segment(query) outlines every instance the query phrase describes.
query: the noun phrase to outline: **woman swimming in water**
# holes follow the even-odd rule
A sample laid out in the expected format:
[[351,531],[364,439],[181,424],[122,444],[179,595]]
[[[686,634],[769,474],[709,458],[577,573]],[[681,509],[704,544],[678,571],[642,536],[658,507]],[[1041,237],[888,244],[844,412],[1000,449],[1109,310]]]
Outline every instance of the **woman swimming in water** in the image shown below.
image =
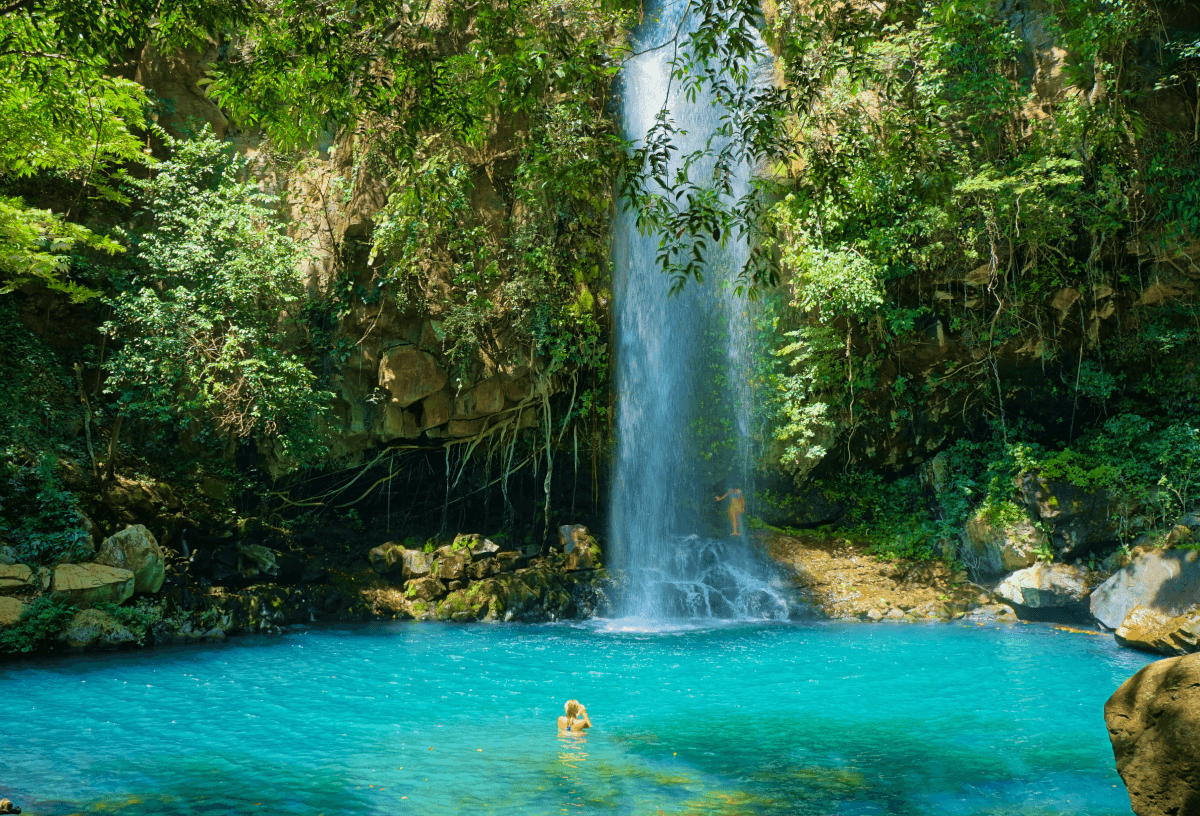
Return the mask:
[[568,732],[580,732],[592,726],[585,707],[578,701],[573,699],[567,701],[564,706],[565,716],[558,717],[558,730]]

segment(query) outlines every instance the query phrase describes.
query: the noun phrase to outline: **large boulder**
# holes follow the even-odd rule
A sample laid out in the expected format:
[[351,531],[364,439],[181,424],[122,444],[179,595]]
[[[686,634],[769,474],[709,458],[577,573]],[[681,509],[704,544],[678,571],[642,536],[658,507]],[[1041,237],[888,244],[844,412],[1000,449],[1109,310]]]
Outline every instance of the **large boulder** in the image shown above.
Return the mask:
[[480,581],[499,573],[501,564],[496,558],[486,558],[475,560],[468,566],[468,575],[471,580],[476,581]]
[[402,577],[407,580],[424,577],[430,575],[435,559],[435,553],[412,549],[405,549],[401,555],[402,567]]
[[0,596],[0,628],[11,626],[16,624],[20,619],[25,607],[19,600],[9,597]]
[[437,577],[445,581],[456,581],[465,578],[467,574],[467,569],[472,560],[470,550],[463,546],[456,550],[452,545],[440,548],[436,551],[437,561]]
[[406,587],[406,593],[410,598],[431,603],[447,594],[447,588],[439,579],[429,576],[408,580]]
[[1200,813],[1200,653],[1153,662],[1125,682],[1105,703],[1104,715],[1118,770],[1127,787],[1133,811],[1139,816],[1193,816]]
[[73,648],[82,648],[98,645],[116,647],[136,642],[137,638],[132,632],[121,624],[110,614],[94,609],[86,609],[75,614],[60,638]]
[[134,593],[156,593],[161,589],[165,576],[165,560],[162,550],[152,534],[144,525],[137,524],[129,527],[104,540],[95,559],[95,563],[132,571],[135,579]]
[[994,592],[1009,602],[1036,609],[1073,607],[1088,596],[1090,572],[1085,568],[1064,564],[1039,564],[1011,573],[1000,583]]
[[504,551],[496,554],[493,560],[496,566],[496,573],[512,571],[519,568],[526,558],[520,553],[512,551]]
[[1029,567],[1037,561],[1037,551],[1047,543],[1046,535],[1025,516],[1014,513],[1013,518],[1003,519],[979,512],[966,522],[961,549],[963,561],[976,572],[984,576],[993,576]]
[[499,545],[479,534],[469,534],[461,533],[456,536],[452,545],[453,548],[467,548],[470,552],[473,559],[491,557],[500,550]]
[[375,572],[382,575],[387,575],[397,568],[402,569],[405,548],[393,542],[389,542],[371,549],[368,554],[368,560]]
[[564,554],[564,570],[569,571],[575,571],[601,568],[603,566],[601,549],[598,543],[585,525],[564,525],[559,529],[560,541]]
[[33,570],[28,566],[22,564],[10,565],[0,564],[0,595],[9,595],[27,591],[36,587],[36,580]]
[[260,573],[272,576],[276,576],[278,572],[277,552],[262,545],[238,542],[237,549],[239,554],[240,568],[243,575],[249,578],[254,578]]
[[1167,655],[1182,655],[1200,651],[1200,604],[1196,604],[1179,616],[1172,617],[1142,605],[1135,606],[1116,631],[1115,638],[1122,645]]
[[1101,545],[1110,544],[1117,540],[1118,514],[1114,512],[1113,500],[1107,490],[1094,491],[1079,487],[1066,481],[1048,479],[1038,474],[1024,473],[1017,481],[1027,505],[1037,517],[1052,529],[1052,544],[1064,560],[1071,560],[1087,554]]
[[53,594],[62,598],[68,603],[81,609],[87,609],[101,603],[120,604],[134,595],[135,579],[134,573],[129,570],[96,563],[79,564],[61,564],[54,568],[51,589]]
[[1153,551],[1141,554],[1094,590],[1090,598],[1090,613],[1108,629],[1117,629],[1135,607],[1140,605],[1171,618],[1182,614],[1200,599],[1200,551]]
[[395,405],[400,408],[405,408],[423,398],[441,390],[448,383],[448,375],[442,370],[434,356],[413,346],[400,346],[389,351],[381,358],[378,376],[380,386],[389,392]]

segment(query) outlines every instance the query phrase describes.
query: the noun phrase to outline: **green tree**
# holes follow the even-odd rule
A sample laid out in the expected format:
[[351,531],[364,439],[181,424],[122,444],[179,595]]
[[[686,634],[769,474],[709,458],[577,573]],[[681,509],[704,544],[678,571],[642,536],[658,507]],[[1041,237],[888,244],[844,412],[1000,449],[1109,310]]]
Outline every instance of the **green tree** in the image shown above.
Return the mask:
[[302,310],[303,283],[297,268],[302,250],[285,234],[275,208],[277,200],[238,178],[245,163],[209,134],[192,141],[168,140],[174,156],[158,165],[152,179],[137,184],[148,226],[134,238],[136,266],[120,292],[112,298],[113,318],[104,328],[122,345],[108,362],[108,392],[116,395],[122,409],[142,418],[185,428],[198,420],[210,423],[222,437],[273,442],[281,459],[299,465],[323,453],[314,422],[332,395],[316,389],[314,377],[286,333]]
[[29,206],[21,197],[0,196],[0,291],[6,292],[35,279],[80,301],[99,293],[70,278],[69,251],[82,245],[114,254],[121,249],[118,243],[73,222],[85,195],[124,201],[118,185],[129,165],[150,163],[144,139],[148,99],[142,87],[121,75],[126,62],[146,44],[169,49],[189,45],[223,26],[247,20],[249,4],[238,0],[16,0],[0,7],[0,140],[0,183],[40,173],[55,174],[75,188],[71,200],[57,210]]

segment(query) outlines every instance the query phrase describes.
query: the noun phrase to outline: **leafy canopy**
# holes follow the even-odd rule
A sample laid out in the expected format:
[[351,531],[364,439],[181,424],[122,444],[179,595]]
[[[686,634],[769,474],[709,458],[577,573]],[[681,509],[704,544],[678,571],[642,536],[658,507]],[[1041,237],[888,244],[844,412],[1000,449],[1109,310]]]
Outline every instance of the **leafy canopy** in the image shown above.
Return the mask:
[[0,198],[0,291],[6,292],[35,279],[80,301],[98,294],[70,279],[67,252],[74,246],[86,246],[112,254],[121,250],[118,244],[69,221],[77,215],[84,195],[124,202],[118,187],[127,166],[150,163],[144,140],[148,100],[142,87],[122,75],[131,73],[127,60],[147,45],[168,49],[187,46],[225,25],[248,20],[249,3],[238,0],[19,0],[0,6],[0,148],[0,184],[38,173],[54,174],[71,183],[74,197],[53,210],[28,206],[20,197]]

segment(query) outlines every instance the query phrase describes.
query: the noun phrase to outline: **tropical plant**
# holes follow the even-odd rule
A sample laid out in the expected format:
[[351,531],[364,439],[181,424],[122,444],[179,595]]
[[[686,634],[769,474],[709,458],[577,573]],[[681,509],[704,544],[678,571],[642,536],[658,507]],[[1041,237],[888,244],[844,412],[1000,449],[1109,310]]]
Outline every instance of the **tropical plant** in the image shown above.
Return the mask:
[[323,451],[315,423],[331,396],[315,387],[316,379],[294,345],[287,343],[288,326],[296,321],[305,297],[298,266],[302,251],[284,231],[275,209],[276,199],[239,178],[244,162],[208,133],[190,142],[167,139],[174,156],[157,167],[153,178],[135,185],[143,201],[144,230],[131,237],[136,248],[135,262],[119,292],[110,301],[114,314],[104,329],[121,344],[105,365],[110,373],[106,391],[116,396],[121,411],[183,429],[197,421],[208,422],[226,439],[255,439],[277,445],[276,454],[295,465],[313,459]]

